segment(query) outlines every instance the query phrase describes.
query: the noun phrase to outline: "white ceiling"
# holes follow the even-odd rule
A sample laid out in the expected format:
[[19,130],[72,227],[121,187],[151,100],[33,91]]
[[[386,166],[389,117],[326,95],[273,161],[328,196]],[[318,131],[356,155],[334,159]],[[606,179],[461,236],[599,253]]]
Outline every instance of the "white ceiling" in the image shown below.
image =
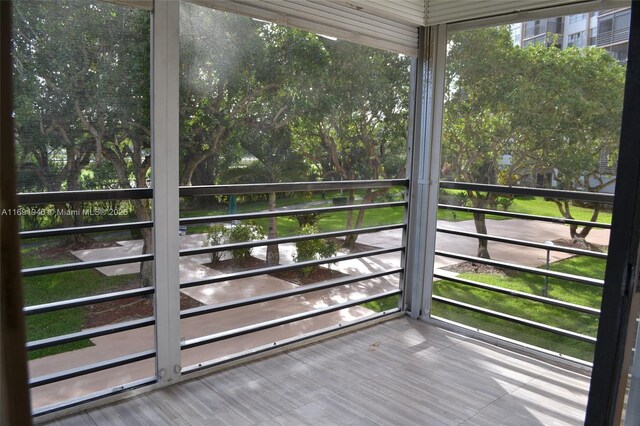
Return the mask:
[[[200,5],[261,19],[374,47],[414,56],[418,50],[417,27],[441,24],[465,25],[469,21],[484,21],[494,25],[500,23],[522,21],[544,17],[560,16],[588,10],[609,9],[630,6],[630,0],[186,0]],[[153,0],[104,0],[110,2],[152,9]],[[155,0],[160,1],[179,1],[175,0]]]

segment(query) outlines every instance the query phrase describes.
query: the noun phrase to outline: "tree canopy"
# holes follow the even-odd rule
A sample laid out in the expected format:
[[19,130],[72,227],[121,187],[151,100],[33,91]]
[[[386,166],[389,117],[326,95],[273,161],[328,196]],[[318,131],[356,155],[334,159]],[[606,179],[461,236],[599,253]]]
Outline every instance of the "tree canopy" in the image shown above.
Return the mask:
[[[585,189],[585,176],[598,172],[601,151],[615,154],[617,149],[625,68],[600,48],[561,48],[536,43],[523,48],[513,45],[507,27],[495,27],[456,33],[451,37],[447,61],[447,92],[445,100],[443,139],[443,170],[449,178],[469,182],[514,185],[539,185],[538,176],[553,172],[562,189]],[[467,191],[471,201],[475,207],[495,208],[496,194]],[[476,228],[479,233],[487,233],[483,214],[475,214]],[[489,257],[485,240],[480,240],[478,256]],[[559,203],[563,216],[570,217],[569,204]],[[578,235],[573,228],[572,237]]]
[[[226,13],[184,2],[181,6],[180,63],[180,185],[262,181],[382,179],[405,176],[409,81],[409,58],[395,54],[257,20]],[[151,171],[150,104],[150,13],[99,2],[44,2],[27,0],[16,3],[13,70],[16,83],[15,109],[20,191],[51,191],[79,189],[144,187]],[[443,138],[443,169],[450,178],[471,182],[510,184],[535,184],[537,176],[553,170],[561,188],[569,189],[585,188],[585,175],[596,173],[601,152],[616,157],[624,68],[600,49],[564,49],[535,45],[524,48],[513,46],[507,28],[501,27],[454,33],[449,42]],[[496,195],[469,191],[469,196],[476,207],[495,207]],[[135,212],[140,221],[151,218],[149,202],[134,201]],[[347,227],[361,226],[364,212],[348,216]],[[373,201],[382,191],[367,190],[362,196],[365,203]],[[486,232],[483,215],[475,215],[478,232]],[[563,215],[571,217],[569,204],[558,203]],[[486,242],[481,241],[479,255],[488,256]],[[270,208],[275,208],[275,194],[270,194]]]

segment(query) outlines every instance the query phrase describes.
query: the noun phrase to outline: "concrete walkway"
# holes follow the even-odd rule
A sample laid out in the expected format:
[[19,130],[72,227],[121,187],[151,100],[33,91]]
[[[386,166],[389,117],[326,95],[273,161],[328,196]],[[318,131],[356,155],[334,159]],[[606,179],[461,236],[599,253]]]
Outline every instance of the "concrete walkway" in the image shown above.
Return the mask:
[[[496,220],[486,219],[488,234],[503,237],[542,243],[559,239],[569,239],[569,230],[567,226],[553,223],[531,221],[522,219]],[[490,241],[488,247],[492,259],[528,266],[539,267],[546,263],[546,250]],[[443,233],[438,233],[436,237],[436,249],[438,250],[473,256],[477,254],[477,239]],[[377,247],[391,247],[401,244],[402,236],[402,230],[391,230],[370,234],[363,234],[358,239],[359,243]],[[445,229],[452,229],[470,232],[476,232],[473,220],[458,222],[438,221],[438,227]],[[601,245],[608,245],[609,237],[609,230],[593,229],[587,238],[589,242]],[[463,262],[459,260],[436,256],[435,267],[437,269]],[[551,251],[550,263],[573,256],[565,253]]]

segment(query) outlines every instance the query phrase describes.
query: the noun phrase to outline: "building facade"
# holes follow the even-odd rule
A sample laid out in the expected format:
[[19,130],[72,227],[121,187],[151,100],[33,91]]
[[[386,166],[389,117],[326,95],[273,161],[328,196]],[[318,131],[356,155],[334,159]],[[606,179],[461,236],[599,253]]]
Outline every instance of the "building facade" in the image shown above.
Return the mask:
[[522,47],[535,43],[544,43],[548,45],[554,44],[561,48],[594,46],[606,49],[613,57],[623,63],[627,61],[628,42],[630,22],[630,8],[620,8],[565,16],[554,18],[536,20],[513,24],[510,27],[514,43]]

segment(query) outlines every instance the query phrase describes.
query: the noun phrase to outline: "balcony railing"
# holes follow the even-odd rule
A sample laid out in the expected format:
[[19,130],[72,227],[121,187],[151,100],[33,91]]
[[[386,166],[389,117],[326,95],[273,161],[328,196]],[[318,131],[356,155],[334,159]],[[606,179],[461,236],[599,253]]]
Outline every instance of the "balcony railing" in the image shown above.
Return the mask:
[[[603,279],[583,275],[580,271],[565,272],[549,270],[549,252],[556,252],[571,256],[587,256],[594,259],[606,259],[606,253],[523,238],[500,235],[502,221],[495,221],[490,226],[494,232],[483,233],[473,232],[438,225],[438,236],[449,235],[473,241],[486,240],[490,251],[493,243],[509,244],[513,254],[524,248],[537,249],[547,254],[546,261],[537,266],[525,265],[517,261],[532,255],[524,252],[521,256],[512,255],[510,260],[499,260],[483,258],[474,255],[437,249],[435,255],[447,259],[482,265],[506,272],[509,280],[509,274],[527,274],[544,279],[546,291],[549,279],[556,279],[563,283],[577,283],[578,288],[603,288]],[[472,303],[463,296],[457,298],[439,296],[436,283],[433,298],[434,303],[454,307],[462,312],[475,313],[505,321],[509,329],[516,324],[592,345],[596,343],[595,332],[592,336],[572,329],[555,326],[546,321],[532,320],[526,307],[535,305],[523,304],[523,308],[518,315],[505,312],[505,307],[498,303]],[[467,289],[480,289],[496,295],[503,295],[543,306],[550,306],[599,318],[599,308],[552,297],[545,292],[538,294],[531,289],[516,289],[493,283],[481,275],[476,279],[463,278],[443,269],[435,269],[433,277],[438,280],[459,285],[462,293]],[[451,182],[440,182],[440,188],[448,190],[475,191],[485,194],[490,193],[509,196],[541,197],[546,200],[557,199],[612,205],[613,194],[583,192]],[[518,219],[554,224],[583,226],[607,230],[612,226],[607,223],[493,209],[470,207],[466,205],[439,204],[440,209],[453,212],[463,212],[486,215],[493,218]],[[483,327],[463,313],[455,321],[483,331]],[[565,356],[558,349],[542,348],[555,354]],[[503,337],[514,339],[508,331]],[[539,349],[544,343],[532,344]],[[450,322],[451,318],[435,316]]]
[[629,27],[627,27],[622,29],[610,31],[602,32],[598,33],[596,37],[596,47],[603,47],[618,43],[627,42],[629,38]]
[[[371,247],[331,257],[297,262],[288,262],[185,280],[175,284],[176,291],[208,287],[215,291],[217,285],[229,284],[238,288],[238,295],[219,302],[184,308],[180,312],[182,331],[181,351],[186,351],[251,334],[284,326],[306,325],[289,336],[219,356],[202,355],[193,364],[183,360],[183,374],[269,350],[399,312],[402,301],[406,222],[398,222],[350,229],[341,229],[307,235],[289,235],[276,238],[208,246],[199,245],[182,248],[177,254],[181,259],[214,253],[323,239],[335,239],[353,235],[373,234],[384,231],[398,231],[404,237],[385,247]],[[152,348],[97,361],[88,357],[70,367],[58,368],[39,368],[29,381],[33,393],[42,388],[42,396],[52,387],[74,389],[65,380],[84,380],[78,387],[88,386],[80,395],[71,393],[53,402],[44,397],[40,403],[36,394],[34,413],[40,415],[93,398],[157,382],[154,373],[138,377],[133,375],[115,387],[103,388],[90,383],[94,373],[146,363],[146,372],[154,372],[155,366],[149,362],[156,357],[155,343]],[[355,191],[398,187],[404,191],[408,185],[408,179],[390,180],[315,182],[269,184],[180,187],[179,197],[243,195],[275,193],[316,193],[326,191]],[[367,261],[384,255],[394,255],[398,258],[392,265],[377,261],[370,270],[345,273],[338,277],[291,288],[248,295],[241,292],[244,279],[357,260]],[[344,205],[304,207],[180,218],[179,225],[190,227],[219,223],[229,224],[241,221],[319,213],[330,215],[341,212],[383,209],[402,209],[402,217],[406,218],[407,200],[398,200]],[[153,189],[116,190],[18,194],[19,204],[25,208],[31,205],[46,206],[55,203],[84,203],[108,200],[152,199]],[[27,349],[31,351],[107,336],[123,336],[128,332],[156,326],[155,315],[102,325],[28,342]],[[134,298],[151,297],[156,291],[154,285],[106,292],[100,294],[54,301],[26,306],[23,311],[30,319],[46,313],[75,308],[82,308]],[[200,332],[189,332],[187,321],[199,320],[203,323],[220,323],[212,315],[278,301],[299,304],[285,312],[266,318],[255,317],[253,322],[229,325],[222,329],[203,328]],[[37,243],[37,239],[153,228],[154,221],[127,221],[120,223],[97,224],[75,227],[25,230],[20,233],[23,242]],[[153,252],[103,259],[23,268],[23,278],[49,276],[59,273],[154,261]],[[352,319],[332,320],[332,324],[312,327],[302,322],[392,296],[399,297],[398,306]],[[345,289],[366,281],[370,287],[366,294],[355,292],[344,300],[323,299],[323,304],[305,304],[296,299],[310,294]],[[393,287],[378,285],[383,279],[392,279]],[[72,352],[64,352],[54,356],[60,358]]]

